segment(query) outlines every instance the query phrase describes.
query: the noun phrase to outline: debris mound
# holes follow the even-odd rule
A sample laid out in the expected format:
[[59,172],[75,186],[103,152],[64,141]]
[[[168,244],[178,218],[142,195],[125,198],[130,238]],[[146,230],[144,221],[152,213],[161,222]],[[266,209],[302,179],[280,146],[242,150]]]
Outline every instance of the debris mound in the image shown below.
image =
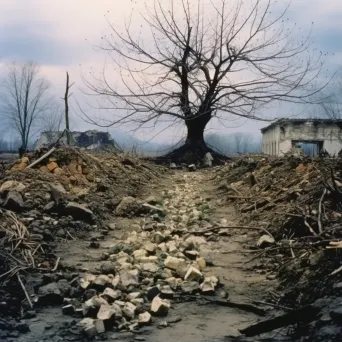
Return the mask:
[[[309,157],[286,156],[281,158],[261,155],[238,158],[225,167],[215,169],[214,177],[220,194],[226,202],[234,203],[240,215],[240,229],[251,229],[256,234],[256,248],[260,251],[250,261],[250,268],[265,273],[270,280],[277,276],[281,278],[281,287],[267,297],[268,302],[299,310],[306,305],[312,305],[325,315],[336,310],[339,302],[334,296],[341,295],[338,289],[341,282],[342,269],[341,265],[342,231],[341,219],[342,215],[342,159],[327,156]],[[325,333],[320,320],[315,317],[307,333],[308,341],[318,341]],[[326,323],[333,326],[338,323],[333,318]]]

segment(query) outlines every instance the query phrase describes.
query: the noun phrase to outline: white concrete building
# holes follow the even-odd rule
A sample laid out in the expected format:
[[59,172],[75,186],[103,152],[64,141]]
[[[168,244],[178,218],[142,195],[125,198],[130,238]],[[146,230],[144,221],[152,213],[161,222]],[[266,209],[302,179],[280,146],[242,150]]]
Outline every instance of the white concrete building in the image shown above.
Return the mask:
[[332,155],[338,154],[342,148],[342,120],[318,119],[280,119],[261,130],[262,134],[262,152],[269,155],[281,156],[292,151],[297,146],[303,144],[309,144],[317,146],[317,151],[325,150]]

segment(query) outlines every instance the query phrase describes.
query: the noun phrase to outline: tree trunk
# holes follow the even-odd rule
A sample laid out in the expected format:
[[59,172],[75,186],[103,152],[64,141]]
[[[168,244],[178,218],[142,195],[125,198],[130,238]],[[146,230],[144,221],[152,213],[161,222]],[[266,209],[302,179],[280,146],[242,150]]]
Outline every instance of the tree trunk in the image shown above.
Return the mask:
[[211,116],[209,115],[202,115],[195,119],[186,121],[187,133],[186,144],[197,149],[199,149],[204,152],[207,148],[204,138],[204,131],[207,124],[210,120]]

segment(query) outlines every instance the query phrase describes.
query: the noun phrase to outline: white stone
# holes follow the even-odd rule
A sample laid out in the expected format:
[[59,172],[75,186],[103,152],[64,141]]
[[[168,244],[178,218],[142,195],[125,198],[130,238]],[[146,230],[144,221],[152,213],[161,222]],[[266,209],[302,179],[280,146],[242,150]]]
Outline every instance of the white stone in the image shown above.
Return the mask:
[[105,328],[104,321],[100,319],[96,319],[94,323],[96,330],[98,334],[104,333],[106,331]]
[[139,314],[138,319],[138,323],[141,325],[149,324],[150,323],[152,318],[150,313],[149,312],[146,312]]
[[162,242],[164,243],[160,243],[158,246],[159,249],[163,252],[167,252],[167,247],[166,243]]
[[132,292],[128,294],[127,299],[131,301],[133,299],[135,299],[141,296],[141,293],[139,292]]
[[166,316],[168,313],[170,307],[170,303],[168,300],[164,300],[162,299],[158,296],[155,296],[153,300],[151,306],[151,313],[157,316]]
[[131,319],[134,318],[135,314],[136,306],[133,304],[129,302],[126,302],[124,307],[123,308],[123,313],[125,316],[126,317]]
[[144,257],[139,260],[140,263],[157,263],[158,261],[158,257],[156,256],[147,256],[149,257]]
[[103,293],[102,295],[108,296],[109,297],[114,300],[120,298],[122,294],[123,293],[119,290],[114,290],[111,288],[106,288]]
[[275,242],[274,238],[269,235],[265,234],[260,237],[257,243],[257,246],[261,248],[264,247],[274,244],[275,244]]
[[95,285],[104,286],[107,284],[111,283],[111,279],[106,275],[101,275],[97,277],[96,278],[93,282]]
[[199,270],[192,266],[190,266],[184,278],[187,281],[200,281],[203,277],[202,273]]
[[111,319],[113,315],[115,315],[116,310],[115,309],[112,305],[106,304],[102,304],[97,314],[97,318],[101,320],[107,320]]
[[154,253],[156,251],[157,247],[156,245],[150,242],[149,242],[145,244],[144,249],[149,253]]
[[138,260],[143,257],[146,257],[147,255],[147,251],[143,249],[138,249],[140,250],[136,250],[132,253],[135,259]]
[[173,253],[173,252],[177,251],[177,246],[175,241],[171,240],[172,241],[167,242],[166,245],[169,253]]
[[169,256],[165,259],[164,264],[164,266],[173,270],[176,270],[187,265],[185,260],[183,259],[177,258],[170,256]]
[[100,308],[102,304],[103,305],[108,305],[108,303],[104,298],[97,296],[95,296],[85,302],[84,305],[89,308],[91,307]]
[[159,270],[159,266],[155,263],[143,263],[142,266],[142,270],[145,271],[153,273],[155,273]]
[[201,291],[204,293],[211,293],[215,291],[215,287],[213,282],[212,281],[210,277],[206,277],[204,280],[204,281],[200,286]]

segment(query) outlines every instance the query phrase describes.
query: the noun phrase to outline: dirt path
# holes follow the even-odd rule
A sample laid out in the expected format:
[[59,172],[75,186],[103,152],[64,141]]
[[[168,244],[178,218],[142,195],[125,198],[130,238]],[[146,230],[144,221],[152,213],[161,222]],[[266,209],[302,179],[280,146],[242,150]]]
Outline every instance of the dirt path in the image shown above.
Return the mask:
[[[171,299],[172,305],[169,314],[166,318],[155,319],[153,325],[140,330],[138,335],[128,332],[108,334],[108,340],[123,341],[145,340],[152,342],[172,342],[176,341],[197,342],[229,341],[228,336],[239,336],[238,330],[261,318],[255,314],[239,309],[219,306],[198,301],[177,302]],[[191,173],[177,172],[163,180],[161,184],[151,184],[145,191],[146,196],[164,197],[164,207],[168,213],[165,225],[167,229],[185,230],[195,230],[199,228],[209,228],[216,224],[223,226],[234,225],[236,218],[234,208],[221,206],[221,202],[216,193],[214,185],[209,181],[211,171],[202,171]],[[255,244],[255,236],[247,235],[242,232],[222,229],[219,235],[215,234],[195,238],[201,256],[207,260],[207,266],[201,272],[215,274],[224,286],[219,292],[226,291],[231,301],[242,302],[262,299],[262,295],[275,285],[273,281],[267,280],[265,274],[259,274],[253,271],[246,271],[242,266],[255,254],[249,254],[245,252],[249,244]],[[116,229],[111,231],[105,236],[97,232],[86,241],[80,240],[70,241],[60,247],[58,253],[61,257],[61,262],[64,266],[69,265],[72,269],[79,270],[83,268],[90,270],[99,269],[101,262],[101,257],[109,248],[128,237],[131,232],[140,231],[143,221],[141,217],[132,219],[112,219],[116,224]],[[26,320],[30,327],[31,332],[13,340],[16,341],[58,341],[81,340],[62,329],[64,324],[70,323],[71,317],[61,315],[60,308],[43,309],[35,318]],[[88,248],[91,237],[100,239],[100,249],[95,249]],[[181,239],[186,239],[190,235],[185,232],[179,234]],[[209,208],[200,214],[198,208]],[[167,327],[161,327],[165,325],[164,321],[169,322]],[[201,220],[195,219],[199,213]]]

